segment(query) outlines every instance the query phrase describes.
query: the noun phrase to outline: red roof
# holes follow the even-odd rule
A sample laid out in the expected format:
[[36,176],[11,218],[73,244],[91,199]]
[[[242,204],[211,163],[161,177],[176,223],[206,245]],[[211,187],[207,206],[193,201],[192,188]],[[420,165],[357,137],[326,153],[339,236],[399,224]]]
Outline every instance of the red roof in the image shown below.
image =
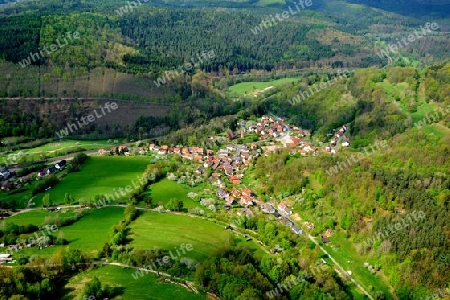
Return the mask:
[[245,187],[242,191],[242,193],[248,196],[250,196],[252,192],[250,189],[246,188]]
[[232,191],[231,192],[233,196],[237,198],[241,197],[241,192],[235,188],[233,187]]
[[244,203],[246,205],[252,204],[252,202],[251,198],[245,195],[242,195],[241,199]]

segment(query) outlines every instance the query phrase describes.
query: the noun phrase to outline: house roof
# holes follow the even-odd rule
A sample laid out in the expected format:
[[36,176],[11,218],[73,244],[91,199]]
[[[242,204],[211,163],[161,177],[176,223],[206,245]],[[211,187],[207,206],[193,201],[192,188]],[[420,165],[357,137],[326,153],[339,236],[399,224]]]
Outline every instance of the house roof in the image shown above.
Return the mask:
[[217,193],[220,197],[224,197],[228,195],[228,193],[223,189],[219,189]]
[[231,192],[234,197],[241,197],[242,193],[241,195],[241,192],[234,187],[233,188]]
[[294,225],[290,228],[296,233],[302,234],[303,232],[301,228],[296,224],[292,224]]
[[245,187],[242,191],[242,193],[247,195],[250,196],[252,192],[250,189],[246,188]]
[[241,199],[244,203],[245,204],[247,205],[252,204],[252,201],[250,197],[246,195],[243,195],[242,194]]

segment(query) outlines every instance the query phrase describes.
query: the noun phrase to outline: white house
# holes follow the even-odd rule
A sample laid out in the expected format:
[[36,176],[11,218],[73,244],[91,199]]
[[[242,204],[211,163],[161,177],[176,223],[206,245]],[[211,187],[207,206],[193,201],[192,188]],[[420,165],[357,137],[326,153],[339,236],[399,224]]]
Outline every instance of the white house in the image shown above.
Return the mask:
[[0,254],[0,264],[3,263],[12,261],[12,259],[11,254]]

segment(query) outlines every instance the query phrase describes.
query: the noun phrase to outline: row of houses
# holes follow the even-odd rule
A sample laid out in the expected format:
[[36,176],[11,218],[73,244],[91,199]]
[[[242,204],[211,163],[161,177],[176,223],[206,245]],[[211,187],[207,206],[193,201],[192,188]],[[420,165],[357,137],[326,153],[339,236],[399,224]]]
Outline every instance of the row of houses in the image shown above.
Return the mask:
[[2,264],[12,262],[12,258],[11,254],[0,254],[0,264]]
[[[207,155],[212,155],[212,150],[206,150],[201,147],[170,147],[166,145],[158,146],[154,144],[150,144],[148,148],[149,151],[157,152],[158,155],[174,154],[179,155],[189,160],[202,161],[206,152]],[[145,149],[141,149],[142,152]]]
[[38,172],[37,175],[37,179],[44,177],[48,175],[53,174],[63,169],[67,166],[67,162],[66,160],[62,160],[58,162],[53,166],[47,168]]
[[[331,146],[336,146],[339,141],[344,135],[347,131],[347,126],[343,125],[342,127],[337,130],[333,137],[332,137],[330,142]],[[342,144],[343,147],[348,147],[349,145],[349,141],[347,140],[345,140]]]
[[0,181],[9,179],[10,178],[14,176],[15,174],[16,173],[10,170],[6,167],[5,167],[1,169],[0,170]]
[[217,195],[219,198],[224,199],[227,206],[230,206],[237,202],[246,207],[251,206],[258,202],[256,194],[254,194],[251,190],[246,187],[244,187],[241,192],[235,187],[233,187],[229,192],[224,188],[219,188]]
[[282,201],[279,205],[278,203],[278,209],[275,209],[272,204],[268,203],[264,203],[260,205],[260,207],[261,211],[267,214],[273,214],[279,221],[282,224],[289,227],[294,233],[298,235],[303,233],[302,229],[288,218],[292,213],[291,209],[284,203]]
[[[9,191],[23,187],[22,185],[32,180],[34,176],[32,173],[25,175],[17,179],[15,178],[16,172],[8,170],[7,168],[4,168],[0,174],[7,175],[7,176],[0,177],[0,189],[5,191]],[[55,173],[59,170],[61,170],[65,168],[67,164],[67,160],[61,160],[54,165],[38,172],[37,173],[37,179]]]
[[111,155],[118,154],[118,155],[122,154],[127,156],[130,155],[130,149],[125,145],[121,145],[117,146],[111,147],[109,151],[103,148],[98,150],[98,154],[101,155],[107,155],[107,154]]
[[310,136],[310,130],[304,130],[298,127],[294,126],[290,126],[284,121],[286,120],[282,118],[278,118],[271,116],[263,115],[257,122],[256,124],[251,124],[245,129],[249,132],[257,133],[261,135],[261,139],[266,139],[270,137],[277,138],[288,132],[292,134],[297,136],[302,137]]
[[273,145],[261,147],[266,154],[285,148],[291,148],[290,154],[300,153],[304,156],[311,154],[316,155],[319,151],[319,149],[310,145],[304,140],[301,139],[310,135],[310,130],[304,130],[296,126],[291,126],[285,122],[284,118],[277,118],[265,115],[261,117],[258,123],[250,125],[247,130],[250,132],[255,132],[261,135],[260,139],[264,140],[270,137],[276,138],[280,138],[285,135],[289,134],[289,138],[282,140],[283,146],[273,144]]

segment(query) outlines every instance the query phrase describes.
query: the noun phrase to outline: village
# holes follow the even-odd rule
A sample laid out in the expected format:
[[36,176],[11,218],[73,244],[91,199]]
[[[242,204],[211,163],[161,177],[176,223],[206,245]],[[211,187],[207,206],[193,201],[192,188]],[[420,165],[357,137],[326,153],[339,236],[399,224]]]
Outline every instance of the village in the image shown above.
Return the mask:
[[[238,130],[229,139],[227,144],[222,146],[216,151],[195,146],[188,147],[178,146],[158,145],[154,143],[134,149],[126,145],[113,146],[109,150],[103,149],[98,150],[98,155],[145,155],[150,152],[158,157],[164,157],[168,155],[177,155],[195,164],[195,174],[203,176],[208,169],[212,175],[207,180],[218,189],[214,193],[223,203],[224,208],[228,210],[235,204],[242,206],[243,210],[238,214],[242,215],[251,214],[249,207],[259,207],[263,213],[271,214],[278,219],[280,223],[291,228],[294,233],[301,234],[303,230],[288,217],[293,213],[286,203],[281,202],[277,205],[261,201],[254,192],[242,183],[246,171],[254,159],[262,155],[268,155],[272,152],[288,149],[291,155],[299,154],[303,156],[311,155],[315,156],[322,152],[334,154],[339,141],[344,148],[349,146],[348,140],[343,141],[347,129],[345,125],[335,130],[329,145],[322,148],[311,145],[310,131],[287,124],[284,119],[272,116],[262,115],[256,122],[242,120],[238,122]],[[15,173],[4,167],[0,172],[1,189],[6,191],[19,187],[33,178],[40,179],[64,169],[67,164],[67,160],[62,160],[34,174],[28,174],[17,179],[14,178]],[[239,137],[243,139],[249,135],[256,135],[258,140],[253,142],[238,144],[232,141]],[[214,141],[216,137],[209,137],[208,142]]]
[[[264,115],[255,123],[242,120],[238,124],[240,128],[235,135],[244,138],[246,134],[257,134],[259,141],[243,144],[233,144],[231,139],[228,145],[222,147],[217,151],[194,146],[190,147],[171,147],[167,145],[158,146],[152,143],[148,146],[148,150],[162,156],[167,155],[178,155],[195,163],[196,167],[195,172],[202,174],[210,167],[212,173],[209,180],[213,186],[217,187],[216,196],[223,201],[225,209],[230,209],[233,204],[240,204],[243,208],[239,215],[249,215],[253,213],[248,208],[252,206],[259,207],[263,213],[271,214],[278,219],[280,223],[290,228],[296,234],[302,234],[302,229],[289,218],[292,212],[289,206],[281,201],[276,208],[270,203],[261,201],[254,192],[242,183],[245,172],[253,160],[262,155],[288,148],[291,155],[299,153],[303,156],[310,155],[314,156],[321,152],[336,153],[335,148],[346,132],[348,127],[343,126],[337,130],[330,142],[330,146],[320,149],[310,144],[310,132],[295,126],[289,126],[284,119],[271,116]],[[110,149],[112,153],[126,149],[124,145],[123,147]],[[138,151],[143,155],[147,150],[144,146]],[[346,147],[350,144],[346,141],[341,144]],[[259,146],[262,142],[265,146]]]

